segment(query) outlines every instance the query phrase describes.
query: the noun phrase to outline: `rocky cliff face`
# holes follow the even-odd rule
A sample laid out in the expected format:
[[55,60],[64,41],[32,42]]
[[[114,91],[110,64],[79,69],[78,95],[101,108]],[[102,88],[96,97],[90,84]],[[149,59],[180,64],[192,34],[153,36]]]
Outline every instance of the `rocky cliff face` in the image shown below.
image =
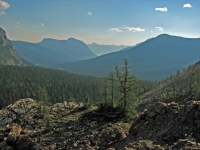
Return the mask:
[[4,46],[2,47],[6,46],[6,45],[8,41],[6,34],[6,33],[1,27],[0,29],[0,45]]
[[26,62],[22,59],[21,58],[18,54],[16,50],[14,48],[10,41],[7,38],[6,33],[1,27],[0,29],[0,64],[5,65],[15,65],[22,66],[26,65]]

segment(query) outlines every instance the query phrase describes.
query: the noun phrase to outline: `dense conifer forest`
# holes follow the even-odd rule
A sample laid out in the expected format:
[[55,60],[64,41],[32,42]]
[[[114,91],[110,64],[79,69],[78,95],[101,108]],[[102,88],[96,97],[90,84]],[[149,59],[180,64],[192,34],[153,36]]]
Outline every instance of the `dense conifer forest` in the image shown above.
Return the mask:
[[[75,100],[77,102],[84,102],[86,97],[90,99],[93,103],[101,101],[100,96],[100,89],[104,78],[102,77],[87,76],[75,74],[60,70],[48,69],[40,67],[30,66],[22,67],[16,66],[12,66],[0,65],[0,109],[20,99],[29,97],[37,100],[39,99],[38,94],[38,89],[43,86],[47,91],[50,98],[50,103],[52,104],[65,101],[71,101]],[[136,93],[137,97],[138,96],[150,90],[159,84],[159,82],[151,81],[143,81],[139,80],[139,84]]]
[[98,101],[99,88],[103,79],[104,78],[98,77],[86,76],[74,74],[59,70],[47,69],[44,68],[31,66],[27,67],[9,66],[5,66],[1,65],[0,68],[0,108],[8,105],[20,99],[29,97],[38,100],[38,87],[45,87],[47,90],[50,97],[50,101],[52,104],[60,102],[67,101],[74,99],[78,102],[83,101],[86,96],[90,98],[93,102]]

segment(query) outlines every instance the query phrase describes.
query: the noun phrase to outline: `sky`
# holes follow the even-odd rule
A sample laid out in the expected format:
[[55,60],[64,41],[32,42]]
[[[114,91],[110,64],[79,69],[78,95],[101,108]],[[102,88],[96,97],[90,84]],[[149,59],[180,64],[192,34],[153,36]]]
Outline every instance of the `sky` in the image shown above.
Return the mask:
[[164,33],[179,36],[191,38],[200,38],[200,0],[0,0],[0,27],[5,30],[9,39],[14,40],[28,41],[34,43],[42,41],[45,38],[50,38],[62,40],[65,40],[71,37],[78,39],[88,44],[90,44],[94,42],[99,44],[134,45],[141,42]]

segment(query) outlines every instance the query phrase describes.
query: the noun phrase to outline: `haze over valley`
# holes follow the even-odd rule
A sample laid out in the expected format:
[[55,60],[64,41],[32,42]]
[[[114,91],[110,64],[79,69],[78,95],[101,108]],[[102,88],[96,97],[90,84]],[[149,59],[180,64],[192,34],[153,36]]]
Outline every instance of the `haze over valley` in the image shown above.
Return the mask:
[[48,1],[0,0],[0,149],[5,150],[89,150],[130,150],[135,149],[139,150],[190,149],[200,149],[200,42],[200,1],[171,0],[165,1],[156,0],[128,1],[114,0],[104,1],[98,0]]

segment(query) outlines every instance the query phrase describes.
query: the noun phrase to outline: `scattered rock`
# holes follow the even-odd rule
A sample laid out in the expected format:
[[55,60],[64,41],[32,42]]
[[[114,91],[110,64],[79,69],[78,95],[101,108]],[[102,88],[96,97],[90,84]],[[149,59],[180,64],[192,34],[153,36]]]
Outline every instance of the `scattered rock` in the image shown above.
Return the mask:
[[[50,108],[50,112],[53,117],[50,121],[51,129],[46,131],[45,123],[43,118],[37,118],[37,105],[33,99],[24,99],[19,101],[0,110],[0,119],[5,121],[0,123],[2,125],[0,129],[0,149],[27,150],[46,150],[69,149],[87,149],[94,150],[92,149],[109,150],[129,150],[133,149],[148,150],[180,149],[189,147],[192,148],[200,147],[198,143],[200,140],[200,101],[191,101],[180,107],[176,102],[166,103],[158,103],[141,113],[134,121],[129,131],[125,131],[122,127],[127,128],[131,126],[127,123],[117,122],[113,125],[112,118],[115,122],[114,116],[106,116],[102,113],[98,112],[87,112],[87,110],[78,110],[83,106],[71,102],[67,103],[67,102],[56,104]],[[71,117],[75,116],[81,112],[83,111],[84,115],[76,119],[71,119]],[[69,113],[74,110],[73,114]],[[32,126],[31,122],[35,122]]]

